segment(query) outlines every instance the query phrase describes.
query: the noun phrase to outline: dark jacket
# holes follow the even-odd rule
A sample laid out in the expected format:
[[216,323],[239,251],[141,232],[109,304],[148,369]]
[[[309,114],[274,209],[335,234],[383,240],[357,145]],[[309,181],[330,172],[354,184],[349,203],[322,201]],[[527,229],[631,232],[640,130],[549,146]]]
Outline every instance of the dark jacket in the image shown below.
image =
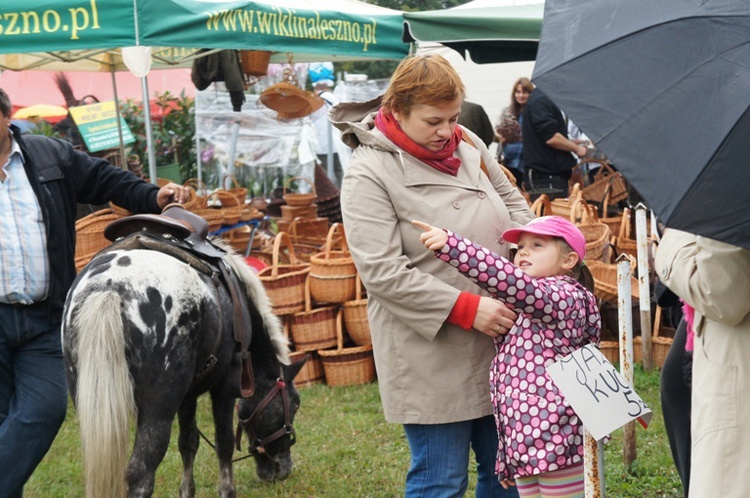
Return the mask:
[[571,172],[577,161],[571,153],[553,148],[546,143],[550,139],[558,132],[567,138],[567,126],[563,115],[559,108],[542,92],[537,88],[531,94],[524,109],[522,121],[523,163],[526,170],[530,168],[544,174],[561,176],[565,178],[570,178]]
[[21,147],[25,160],[24,169],[40,206],[46,230],[47,247],[50,270],[50,285],[48,297],[51,320],[59,319],[67,292],[76,275],[74,259],[75,249],[77,203],[102,204],[110,201],[133,212],[161,212],[156,200],[159,188],[155,185],[144,182],[131,173],[120,169],[103,160],[75,150],[70,143],[57,139],[35,135],[25,135],[22,139],[19,128],[10,126],[14,137]]
[[488,148],[494,139],[494,133],[492,124],[490,120],[482,106],[478,104],[464,100],[458,120],[458,124],[462,125],[472,131],[480,137]]

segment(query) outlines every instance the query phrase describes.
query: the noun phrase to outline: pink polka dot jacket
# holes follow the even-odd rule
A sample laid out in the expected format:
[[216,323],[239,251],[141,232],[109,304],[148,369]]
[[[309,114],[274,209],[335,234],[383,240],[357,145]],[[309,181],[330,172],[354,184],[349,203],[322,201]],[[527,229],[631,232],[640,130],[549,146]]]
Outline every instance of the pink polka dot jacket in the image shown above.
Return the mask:
[[583,460],[583,428],[577,416],[546,373],[546,365],[563,357],[589,343],[598,343],[600,339],[601,318],[595,297],[573,278],[565,276],[532,278],[506,259],[448,230],[448,243],[435,255],[450,264],[481,287],[513,308],[519,314],[515,326],[507,335],[495,340],[496,354],[490,366],[490,392],[500,441],[496,463],[496,471],[500,479],[535,475],[561,469]]

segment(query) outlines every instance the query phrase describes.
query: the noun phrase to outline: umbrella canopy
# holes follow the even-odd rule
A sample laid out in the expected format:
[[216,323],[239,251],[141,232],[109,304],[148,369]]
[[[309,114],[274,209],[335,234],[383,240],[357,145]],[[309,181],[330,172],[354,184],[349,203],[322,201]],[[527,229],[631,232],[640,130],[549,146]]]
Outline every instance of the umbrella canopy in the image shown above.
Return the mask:
[[23,119],[38,118],[42,119],[49,118],[55,118],[57,117],[62,118],[66,116],[68,112],[67,108],[61,106],[48,104],[35,104],[20,109],[13,113],[12,119]]
[[750,155],[750,43],[750,8],[747,3],[730,0],[703,2],[632,0],[547,0],[542,34],[533,80],[598,145],[666,225],[750,249],[750,178],[747,174],[747,159]]
[[468,52],[474,62],[483,63],[522,61],[534,60],[539,40],[544,8],[544,3],[539,1],[509,5],[508,0],[495,0],[491,2],[473,2],[451,9],[416,12],[404,12],[403,17],[403,40],[409,42],[438,42],[464,54]]

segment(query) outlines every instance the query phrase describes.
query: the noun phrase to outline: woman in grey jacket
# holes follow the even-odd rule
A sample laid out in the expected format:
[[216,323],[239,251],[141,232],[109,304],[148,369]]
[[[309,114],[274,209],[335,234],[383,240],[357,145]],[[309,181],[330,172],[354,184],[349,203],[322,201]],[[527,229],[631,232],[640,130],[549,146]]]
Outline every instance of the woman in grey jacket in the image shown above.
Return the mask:
[[456,125],[464,95],[464,86],[454,69],[441,55],[411,56],[400,63],[383,98],[364,103],[341,103],[331,111],[331,118],[354,153],[342,185],[341,204],[348,242],[369,297],[368,311],[382,401],[387,421],[403,424],[411,452],[411,466],[406,479],[406,496],[452,497],[463,495],[467,487],[469,450],[474,449],[478,467],[477,497],[517,496],[515,490],[503,491],[492,471],[498,445],[489,394],[488,368],[494,353],[493,338],[510,330],[516,317],[514,312],[425,251],[419,241],[419,230],[410,223],[417,218],[457,231],[500,254],[507,255],[510,245],[496,236],[506,229],[525,224],[534,217],[520,193],[512,186],[478,136]]

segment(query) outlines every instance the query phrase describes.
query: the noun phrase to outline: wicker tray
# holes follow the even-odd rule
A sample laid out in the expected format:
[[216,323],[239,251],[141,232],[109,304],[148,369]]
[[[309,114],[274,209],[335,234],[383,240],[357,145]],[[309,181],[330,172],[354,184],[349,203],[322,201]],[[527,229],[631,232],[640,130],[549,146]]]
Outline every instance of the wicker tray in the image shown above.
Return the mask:
[[336,321],[337,350],[318,350],[323,365],[327,384],[331,386],[343,386],[363,384],[373,382],[376,376],[372,345],[343,348],[342,316],[343,312],[339,310]]
[[[292,314],[305,310],[305,282],[310,269],[308,264],[299,264],[295,255],[291,241],[288,235],[282,232],[274,238],[271,266],[261,270],[258,274],[272,304],[273,311],[277,315]],[[283,244],[288,248],[289,265],[279,264],[279,255]]]

